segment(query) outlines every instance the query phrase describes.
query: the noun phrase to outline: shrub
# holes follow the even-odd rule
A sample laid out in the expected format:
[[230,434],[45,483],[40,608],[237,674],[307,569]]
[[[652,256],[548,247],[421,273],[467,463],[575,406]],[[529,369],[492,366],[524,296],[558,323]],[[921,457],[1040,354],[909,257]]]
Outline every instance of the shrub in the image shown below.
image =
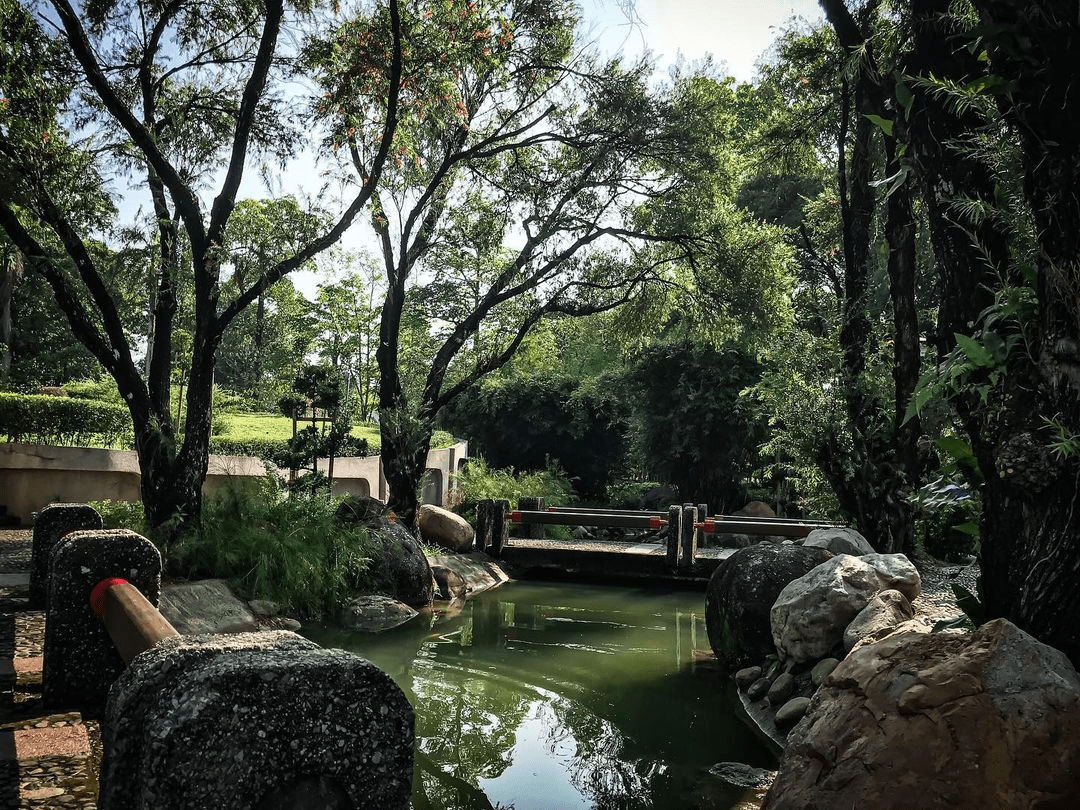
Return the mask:
[[107,403],[63,397],[21,394],[0,393],[0,432],[5,433],[9,441],[29,441],[43,444],[80,446],[94,443],[112,446],[121,443],[128,447],[132,445],[130,415],[125,407]]
[[206,501],[199,527],[165,548],[170,572],[191,576],[226,578],[238,594],[245,598],[271,599],[296,616],[322,617],[351,596],[371,589],[371,561],[382,552],[363,527],[344,525],[334,518],[339,499],[285,495],[276,476],[268,476],[255,493],[249,488],[231,488]]
[[570,483],[560,468],[551,463],[543,471],[515,473],[513,468],[491,470],[483,458],[475,457],[470,459],[462,471],[451,476],[457,487],[459,502],[453,509],[475,524],[475,504],[482,499],[507,500],[516,507],[521,497],[537,497],[544,498],[548,506],[566,506],[574,500]]
[[104,529],[129,529],[142,534],[146,534],[145,516],[141,501],[106,500],[90,501],[89,505],[101,515]]
[[[221,455],[254,456],[283,469],[289,468],[292,457],[288,441],[283,439],[274,439],[252,438],[237,439],[215,434],[210,441],[210,453]],[[336,457],[362,457],[368,455],[368,444],[366,440],[353,436],[347,436],[343,442]]]

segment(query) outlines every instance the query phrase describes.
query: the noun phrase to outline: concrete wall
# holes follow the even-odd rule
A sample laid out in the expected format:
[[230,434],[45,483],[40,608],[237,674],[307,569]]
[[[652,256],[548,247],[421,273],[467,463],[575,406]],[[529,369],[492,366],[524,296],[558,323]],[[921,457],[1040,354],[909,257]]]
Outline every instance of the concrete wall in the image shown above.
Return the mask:
[[[140,473],[135,452],[95,448],[61,447],[23,443],[0,443],[0,504],[25,525],[32,523],[32,514],[51,502],[81,503],[103,499],[134,501],[140,499]],[[334,459],[334,494],[369,495],[385,501],[389,494],[380,457]],[[450,448],[430,451],[427,461],[428,474],[423,501],[445,505],[450,495],[449,474],[457,471],[461,460],[467,457],[468,443],[460,442]],[[211,455],[204,492],[210,493],[239,479],[252,481],[267,474],[263,463],[259,458]],[[325,472],[327,463],[323,459],[318,467]],[[289,473],[278,470],[284,479]]]

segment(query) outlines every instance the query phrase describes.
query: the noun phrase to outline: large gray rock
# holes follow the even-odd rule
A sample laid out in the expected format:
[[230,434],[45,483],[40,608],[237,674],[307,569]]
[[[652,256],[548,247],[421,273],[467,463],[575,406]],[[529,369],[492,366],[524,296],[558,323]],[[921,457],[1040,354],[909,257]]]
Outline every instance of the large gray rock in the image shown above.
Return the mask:
[[443,594],[444,598],[460,597],[471,598],[491,589],[496,588],[509,581],[509,577],[498,564],[482,553],[466,555],[446,555],[429,557],[429,563],[438,583],[444,577],[447,582],[460,580],[463,591],[455,593],[448,587],[447,592]]
[[859,557],[862,561],[872,566],[877,573],[885,588],[899,591],[910,600],[917,598],[921,592],[921,577],[913,563],[903,553],[889,554],[872,553]]
[[335,617],[337,623],[346,628],[368,632],[381,632],[401,625],[419,615],[417,611],[400,601],[382,595],[366,595],[349,600],[339,608]]
[[856,530],[845,527],[830,527],[812,530],[804,541],[803,546],[825,548],[836,554],[848,554],[854,556],[859,556],[876,553],[868,541]]
[[719,565],[710,579],[706,594],[706,623],[710,644],[717,658],[730,669],[759,663],[774,650],[770,630],[770,610],[777,597],[788,583],[802,576],[832,555],[823,549],[760,544],[738,550]]
[[211,579],[163,585],[159,610],[180,634],[253,632],[258,629],[258,622],[247,604],[234,595],[226,582],[219,579]]
[[772,639],[777,651],[785,661],[800,663],[821,659],[841,649],[845,628],[879,591],[896,588],[906,595],[919,592],[919,576],[913,565],[902,555],[875,555],[860,557],[838,555],[785,586],[772,607],[770,615]]
[[791,733],[776,777],[762,810],[828,810],[838,808],[949,810],[959,808],[1071,810],[1080,793],[1080,677],[1064,654],[1042,644],[1005,620],[994,620],[970,634],[901,633],[854,650],[825,681],[812,700],[807,714]]
[[843,635],[844,650],[849,651],[860,641],[869,636],[878,635],[895,628],[903,622],[914,618],[914,609],[910,601],[899,590],[883,590],[875,595],[846,628]]
[[474,529],[464,518],[449,510],[430,504],[424,504],[419,507],[417,519],[421,538],[427,543],[458,553],[470,551],[473,545],[475,533]]
[[372,565],[371,572],[374,578],[374,588],[412,606],[426,606],[432,602],[435,587],[430,566],[417,538],[406,528],[395,520],[384,504],[372,498],[360,496],[350,496],[339,505],[336,516],[340,522],[364,525],[373,539],[380,543],[382,552]]

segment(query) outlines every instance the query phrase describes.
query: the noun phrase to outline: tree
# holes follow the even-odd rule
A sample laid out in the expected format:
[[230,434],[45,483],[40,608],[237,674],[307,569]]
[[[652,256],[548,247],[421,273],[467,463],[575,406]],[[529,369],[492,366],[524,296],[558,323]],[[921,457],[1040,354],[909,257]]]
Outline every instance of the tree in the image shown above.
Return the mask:
[[[937,334],[939,370],[925,378],[914,399],[917,407],[937,394],[950,400],[965,428],[982,474],[981,554],[986,614],[1008,618],[1080,662],[1080,523],[1072,507],[1080,479],[1080,316],[1076,234],[1080,221],[1074,162],[1080,109],[1068,99],[1079,73],[1080,24],[1073,5],[1059,2],[975,2],[963,7],[940,0],[914,0],[902,6],[905,39],[897,72],[877,71],[878,117],[883,128],[900,136],[906,149],[899,168],[917,181],[935,254],[940,305]],[[842,44],[862,59],[867,41],[853,33],[845,4],[822,1]],[[1024,193],[1018,209],[1008,197],[1016,173],[1004,144],[1018,141]]]
[[[241,312],[223,335],[217,363],[215,381],[220,386],[246,395],[268,411],[273,408],[277,399],[301,367],[313,340],[314,326],[307,302],[286,276],[259,295],[253,305]],[[238,292],[245,290],[259,274],[300,249],[326,226],[317,214],[304,211],[293,198],[284,198],[264,201],[246,200],[238,203],[226,231],[226,246],[232,271],[232,282]]]
[[[319,12],[305,5],[286,7],[281,0],[268,0],[267,4],[104,2],[77,9],[66,0],[54,0],[50,14],[58,29],[52,37],[26,5],[3,0],[0,73],[5,101],[0,128],[0,225],[24,256],[26,266],[46,279],[75,336],[113,377],[131,414],[142,479],[142,498],[149,527],[183,524],[198,517],[208,460],[210,401],[216,356],[227,327],[276,282],[337,241],[372,197],[394,140],[402,66],[400,14],[396,0],[389,0],[383,7],[384,86],[367,101],[381,112],[381,124],[365,134],[380,141],[369,153],[343,207],[330,226],[300,248],[256,272],[235,294],[228,290],[221,275],[229,257],[223,247],[247,161],[260,155],[286,162],[295,152],[302,129],[286,83],[295,64],[293,48],[281,45],[283,28],[318,34]],[[154,215],[157,260],[150,363],[143,379],[112,290],[89,246],[92,233],[108,231],[107,208],[117,202],[126,173],[140,177]],[[193,311],[186,430],[181,437],[173,427],[168,398],[180,279],[190,279]],[[212,179],[218,186],[208,207],[198,193]]]
[[356,255],[346,255],[341,260],[346,267],[353,268],[360,264],[364,269],[351,269],[340,279],[320,285],[316,300],[316,316],[319,333],[315,343],[319,355],[332,366],[340,370],[347,386],[355,392],[354,406],[357,419],[362,422],[370,422],[374,417],[378,382],[378,368],[374,359],[378,338],[379,310],[375,302],[381,286],[381,276],[374,261],[361,260]]
[[[660,170],[678,159],[686,138],[669,127],[666,105],[646,91],[647,65],[598,65],[574,49],[575,12],[572,3],[519,0],[499,5],[410,2],[402,7],[403,48],[409,55],[402,78],[402,119],[393,161],[373,202],[371,222],[380,244],[387,289],[382,299],[377,357],[380,373],[379,410],[383,460],[394,510],[406,521],[413,516],[434,420],[442,409],[477,380],[506,364],[541,319],[558,314],[576,316],[613,309],[653,282],[670,256],[638,260],[633,249],[649,237],[631,221],[634,207],[673,184]],[[326,114],[334,121],[330,146],[339,145],[347,169],[357,174],[380,143],[371,126],[380,112],[369,103],[388,85],[387,8],[380,4],[348,21],[326,45],[309,53],[320,68]],[[402,372],[402,325],[411,301],[422,303],[433,323],[433,347],[419,392],[410,397]],[[473,279],[472,290],[456,282],[456,295],[435,295],[429,281]]]

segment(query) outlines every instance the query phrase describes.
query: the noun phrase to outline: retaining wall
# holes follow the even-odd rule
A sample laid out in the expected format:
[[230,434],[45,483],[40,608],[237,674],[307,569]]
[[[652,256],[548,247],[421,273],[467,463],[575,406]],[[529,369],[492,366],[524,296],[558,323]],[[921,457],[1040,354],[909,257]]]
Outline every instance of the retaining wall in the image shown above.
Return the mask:
[[[60,447],[27,443],[0,443],[0,503],[25,526],[31,523],[33,514],[51,502],[83,503],[93,500],[114,500],[135,501],[140,499],[140,473],[136,453],[132,451],[77,447]],[[339,458],[334,461],[334,494],[369,495],[385,501],[389,494],[379,455],[361,458]],[[430,451],[427,460],[428,474],[421,502],[446,505],[449,497],[449,477],[467,456],[468,442],[459,442],[452,447]],[[211,455],[204,490],[207,494],[243,479],[253,482],[267,474],[263,462],[255,457]],[[319,463],[320,470],[326,471],[326,459]],[[288,471],[278,470],[279,475],[286,479]]]

